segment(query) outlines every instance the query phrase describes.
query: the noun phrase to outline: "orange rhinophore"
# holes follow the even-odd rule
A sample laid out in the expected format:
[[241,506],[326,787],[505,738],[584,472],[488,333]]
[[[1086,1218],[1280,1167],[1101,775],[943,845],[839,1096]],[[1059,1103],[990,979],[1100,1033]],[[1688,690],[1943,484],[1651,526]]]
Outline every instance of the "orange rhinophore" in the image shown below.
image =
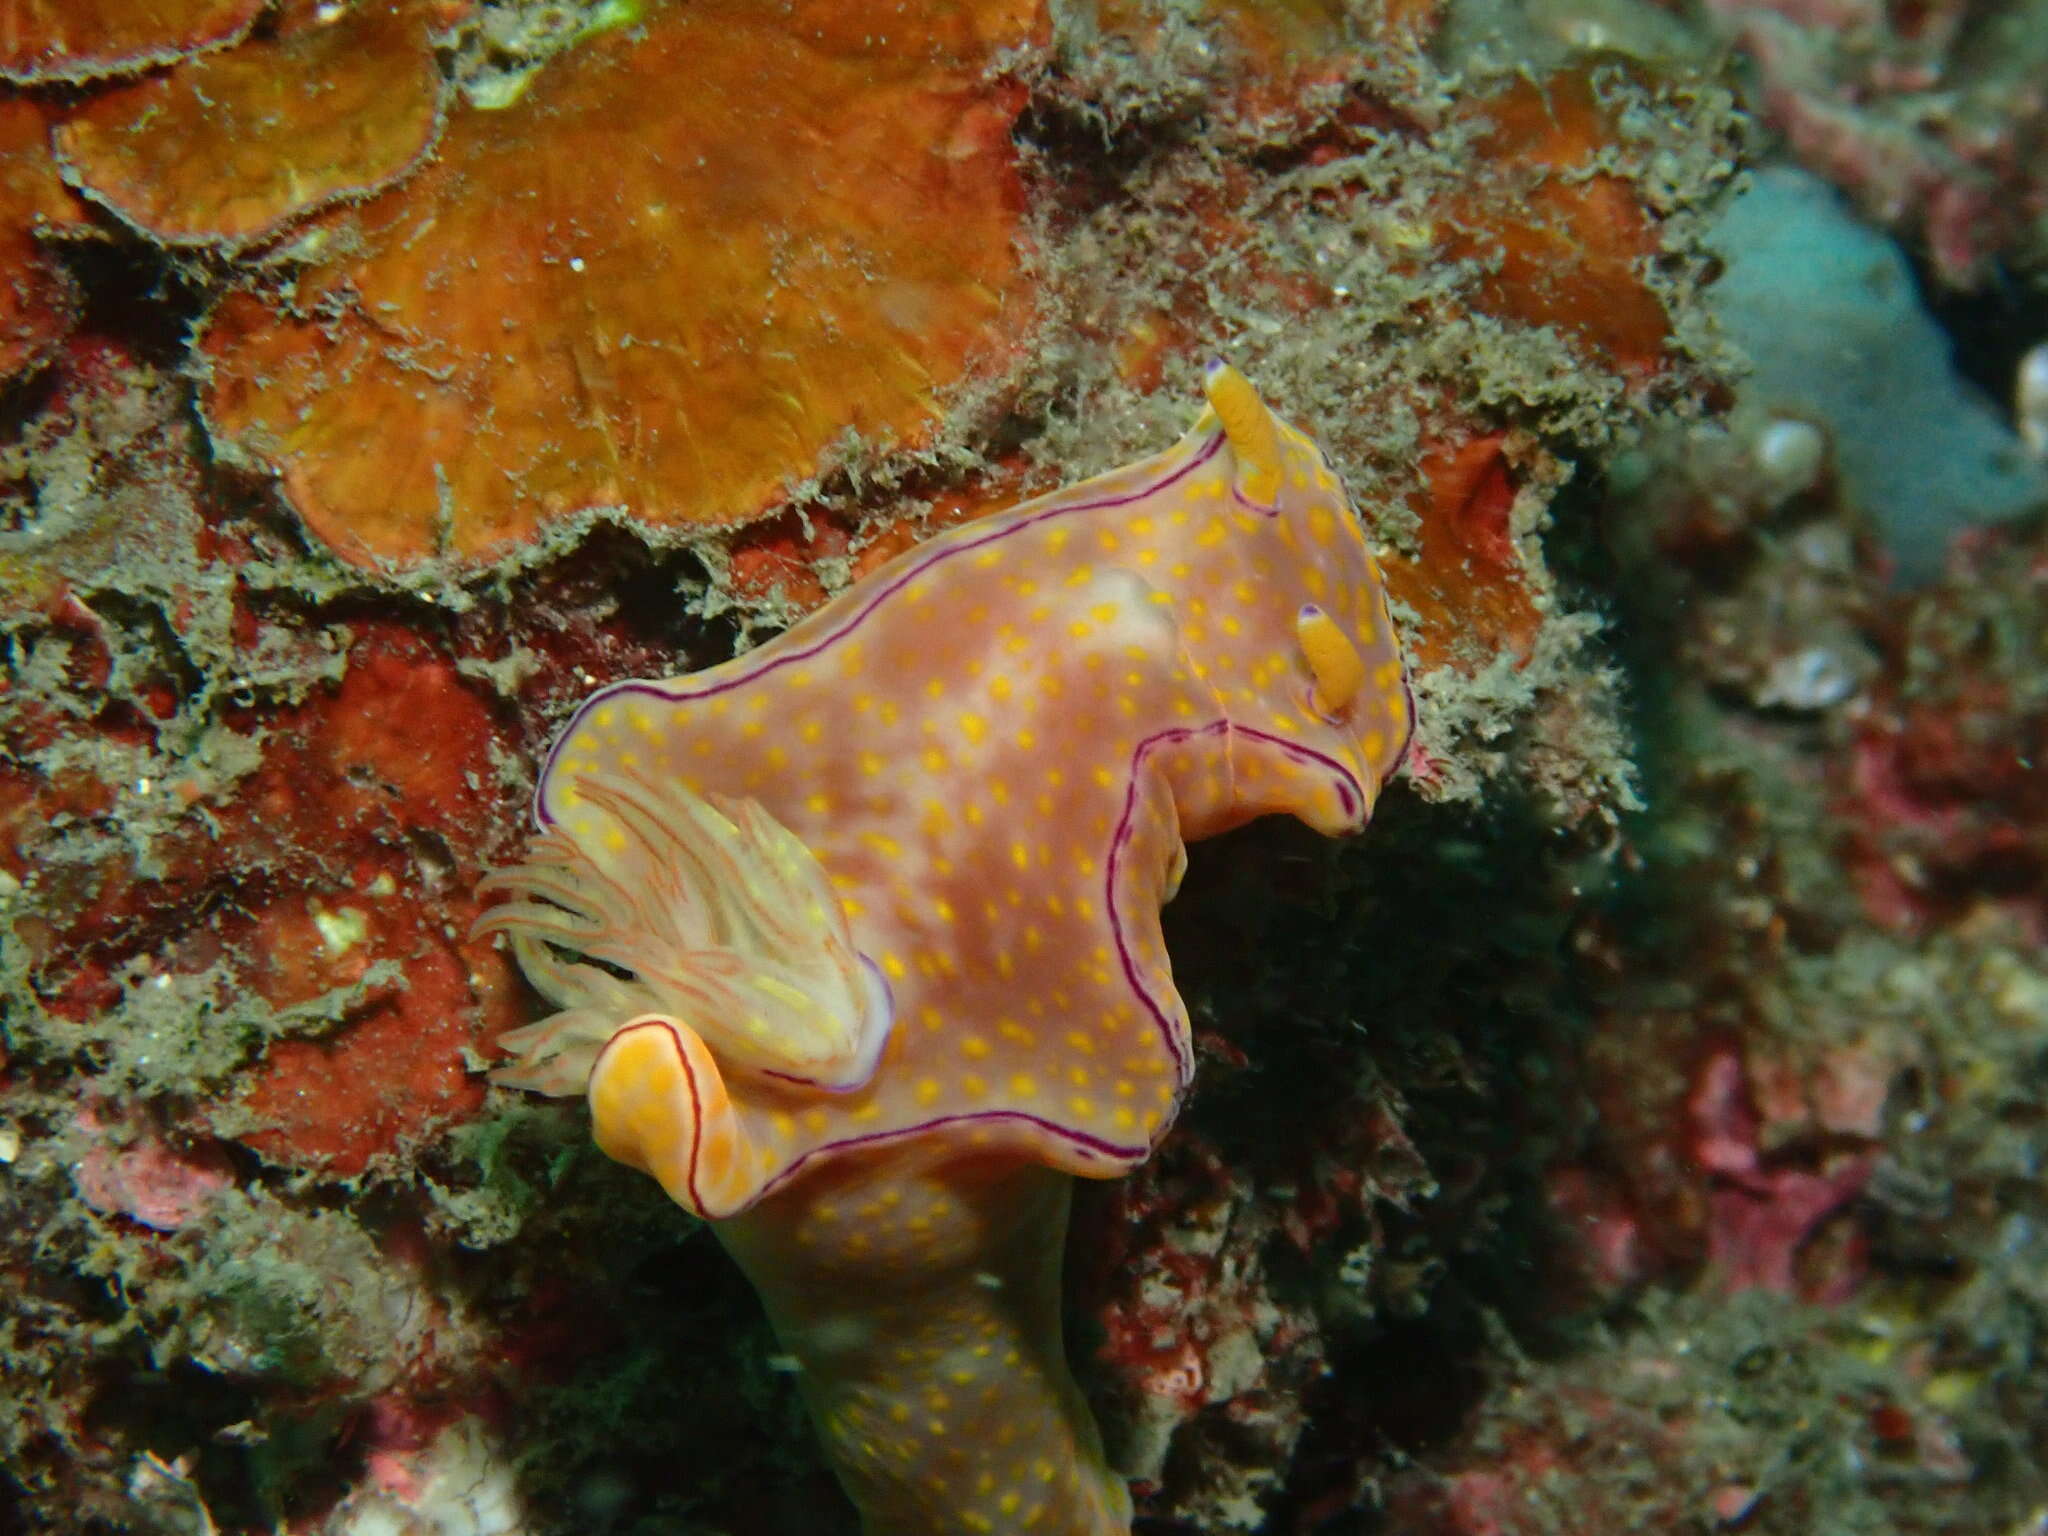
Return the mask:
[[1171,1121],[1193,1069],[1192,1041],[1158,921],[1185,868],[1184,844],[1267,814],[1289,813],[1328,835],[1360,831],[1405,752],[1413,710],[1378,568],[1336,478],[1312,442],[1268,411],[1241,374],[1219,363],[1206,380],[1210,410],[1167,452],[948,532],[894,559],[769,645],[691,677],[619,683],[588,700],[554,746],[536,797],[542,832],[527,863],[492,880],[515,899],[485,913],[559,1011],[504,1042],[519,1053],[502,1082],[588,1097],[598,1143],[708,1219],[757,1284],[802,1378],[827,1451],[875,1536],[1127,1531],[1131,1502],[1108,1467],[1059,1348],[1058,1267],[1071,1176],[1113,1177],[1144,1161]]

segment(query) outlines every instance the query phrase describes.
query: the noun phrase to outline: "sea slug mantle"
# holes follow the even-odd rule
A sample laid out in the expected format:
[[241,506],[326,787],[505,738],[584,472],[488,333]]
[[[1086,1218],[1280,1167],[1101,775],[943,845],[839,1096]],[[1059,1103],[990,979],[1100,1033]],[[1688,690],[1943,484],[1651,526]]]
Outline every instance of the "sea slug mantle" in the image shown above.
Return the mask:
[[1226,365],[1214,364],[1201,419],[1166,452],[957,529],[908,551],[760,650],[686,678],[618,683],[589,699],[558,739],[536,794],[540,830],[526,863],[491,877],[503,900],[478,925],[508,935],[526,973],[559,1011],[502,1039],[516,1057],[497,1079],[545,1093],[588,1094],[598,1143],[707,1218],[761,1291],[839,1475],[875,1536],[1127,1532],[1131,1511],[1062,1359],[1058,1266],[1072,1176],[1112,1177],[1144,1161],[1170,1122],[1192,1070],[1191,1038],[1158,923],[1194,840],[1279,812],[1332,836],[1361,830],[1406,748],[1414,711],[1377,564],[1325,458]]

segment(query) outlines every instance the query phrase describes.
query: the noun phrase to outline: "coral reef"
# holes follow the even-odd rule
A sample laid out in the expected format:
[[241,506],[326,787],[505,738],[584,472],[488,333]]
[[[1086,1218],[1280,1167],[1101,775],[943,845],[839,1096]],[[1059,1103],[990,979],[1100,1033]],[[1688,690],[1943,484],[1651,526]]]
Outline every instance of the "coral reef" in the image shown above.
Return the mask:
[[[2042,1505],[2042,1066],[2041,527],[1963,503],[1913,591],[1823,421],[1746,405],[1704,299],[1738,155],[1771,147],[1714,70],[1721,35],[1774,123],[1902,236],[1916,275],[1966,284],[2037,271],[2023,49],[1997,43],[2027,12],[1924,13],[1919,83],[1896,75],[1906,13],[1858,14],[1877,50],[1832,47],[1795,98],[1766,48],[1811,17],[1620,4],[916,4],[880,27],[848,8],[594,3],[21,3],[0,25],[0,879],[0,1530],[846,1533],[855,1521],[804,1426],[801,1372],[712,1238],[590,1145],[587,1114],[488,1084],[496,1040],[544,1010],[475,922],[485,873],[515,860],[549,744],[595,690],[731,664],[921,542],[1157,449],[1220,354],[1318,440],[1382,568],[1414,681],[1420,731],[1358,846],[1261,823],[1199,846],[1164,923],[1198,1086],[1149,1164],[1077,1203],[1066,1259],[1067,1352],[1145,1531],[2020,1529]],[[1941,164],[1902,201],[1799,128],[1829,107]],[[2003,390],[2039,328],[1952,332],[1958,369]],[[1931,110],[1943,80],[1984,83],[1953,115]]]
[[262,0],[150,0],[138,5],[116,0],[9,0],[0,24],[0,77],[22,84],[89,81],[173,63],[200,52],[230,45],[248,34],[265,10]]
[[261,43],[198,57],[178,69],[93,96],[61,122],[51,138],[67,182],[156,242],[233,250],[270,239],[292,222],[333,201],[363,199],[416,167],[439,133],[445,85],[428,43],[434,15],[428,5],[361,5],[324,15],[308,10]]
[[62,222],[74,215],[73,203],[59,176],[47,142],[49,123],[45,111],[33,100],[14,98],[0,101],[0,247],[6,280],[0,291],[0,380],[10,379],[46,361],[78,319],[79,293],[70,272],[40,243],[39,226],[46,221]]
[[2048,13],[2034,0],[1976,9],[1946,0],[1910,11],[1857,3],[1823,7],[1790,0],[1707,0],[1700,8],[1703,29],[1740,47],[1762,114],[1804,164],[1851,194],[1872,221],[1912,236],[1944,284],[1970,287],[1992,282],[2001,267],[2040,274],[2048,257],[2041,219],[2048,206],[2041,151],[2048,137],[2048,102],[2039,86],[2048,63]]
[[[307,236],[317,253],[280,280],[227,293],[207,318],[199,348],[210,375],[202,406],[222,450],[278,475],[308,526],[346,557],[364,561],[504,554],[553,520],[620,506],[645,523],[726,526],[750,520],[833,458],[843,433],[891,444],[927,440],[947,395],[1028,333],[1020,186],[1010,134],[1023,92],[984,75],[1001,51],[1030,44],[1038,25],[1031,5],[1002,0],[965,11],[941,5],[899,12],[887,35],[820,5],[806,17],[771,15],[752,5],[658,5],[634,28],[599,30],[556,59],[509,105],[460,108],[420,177]],[[394,455],[386,425],[400,422],[406,448]]]
[[1904,7],[1849,0],[1691,0],[1669,5],[1637,0],[1541,0],[1505,7],[1469,1],[1450,7],[1447,31],[1461,47],[1495,65],[1617,54],[1660,69],[1721,68],[1785,158],[1841,190],[1868,222],[1916,252],[1938,291],[1995,294],[2013,281],[2039,286],[2048,257],[2042,215],[2048,199],[2041,152],[2048,110],[2040,85],[2048,55],[2048,16],[2039,0],[1974,5],[1948,0]]

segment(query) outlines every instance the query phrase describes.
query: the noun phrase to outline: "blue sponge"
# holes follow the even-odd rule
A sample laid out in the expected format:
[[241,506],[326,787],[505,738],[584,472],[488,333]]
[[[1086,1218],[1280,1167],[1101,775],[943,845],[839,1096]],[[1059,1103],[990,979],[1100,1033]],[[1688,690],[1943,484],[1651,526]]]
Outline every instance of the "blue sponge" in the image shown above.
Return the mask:
[[1829,185],[1796,168],[1777,166],[1756,172],[1753,187],[1723,215],[1714,238],[1728,269],[1708,296],[1729,337],[1753,359],[1756,372],[1742,384],[1742,409],[1813,420],[1828,429],[1849,498],[1870,515],[1891,547],[1901,582],[1916,584],[1937,575],[1948,537],[1961,527],[2004,519],[2048,504],[2048,470],[2030,457],[1989,401],[1953,370],[1947,337],[1921,307],[1908,264],[1894,242],[1856,220]]

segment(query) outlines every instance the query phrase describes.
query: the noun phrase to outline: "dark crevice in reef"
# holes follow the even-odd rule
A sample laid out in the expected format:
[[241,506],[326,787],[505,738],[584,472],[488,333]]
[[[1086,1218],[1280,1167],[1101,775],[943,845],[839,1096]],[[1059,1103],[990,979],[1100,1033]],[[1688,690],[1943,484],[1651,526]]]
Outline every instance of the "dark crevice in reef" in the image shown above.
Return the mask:
[[80,331],[84,335],[119,337],[123,346],[142,362],[172,372],[186,365],[192,333],[211,297],[208,286],[146,245],[91,242],[61,247],[85,300]]
[[1931,278],[1922,261],[1914,264],[1922,303],[1953,342],[1952,362],[1957,372],[1985,393],[2010,421],[2017,371],[2024,355],[2048,335],[2048,290],[2024,285],[1999,268],[1979,289],[1965,292],[1947,289]]

